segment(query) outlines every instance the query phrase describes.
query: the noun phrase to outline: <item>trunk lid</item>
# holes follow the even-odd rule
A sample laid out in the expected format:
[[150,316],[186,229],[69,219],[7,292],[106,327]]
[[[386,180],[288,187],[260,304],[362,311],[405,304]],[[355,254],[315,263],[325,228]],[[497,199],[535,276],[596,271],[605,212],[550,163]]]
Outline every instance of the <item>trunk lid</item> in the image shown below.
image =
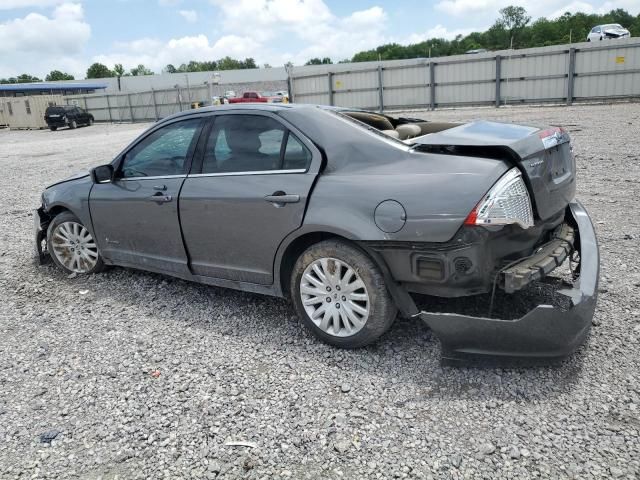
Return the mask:
[[507,159],[520,168],[530,191],[534,208],[539,218],[547,219],[566,207],[575,196],[575,162],[569,136],[563,129],[556,127],[544,129],[534,127],[485,121],[476,121],[439,132],[425,135],[411,140],[417,149],[462,155],[502,159]]

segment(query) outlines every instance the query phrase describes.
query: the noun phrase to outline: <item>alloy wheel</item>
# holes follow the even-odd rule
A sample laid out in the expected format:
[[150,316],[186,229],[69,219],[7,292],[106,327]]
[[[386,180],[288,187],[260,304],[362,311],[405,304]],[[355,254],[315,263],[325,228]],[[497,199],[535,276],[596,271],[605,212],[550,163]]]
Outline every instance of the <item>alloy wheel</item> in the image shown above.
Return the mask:
[[346,337],[354,335],[364,327],[369,316],[371,302],[365,284],[354,268],[342,261],[334,258],[320,258],[309,264],[303,273],[300,282],[300,294],[303,306],[307,314],[314,324],[327,334],[339,337]]
[[96,266],[99,255],[97,246],[89,231],[81,224],[76,222],[68,221],[60,224],[53,230],[51,242],[53,253],[61,264],[70,271],[78,273],[88,273]]

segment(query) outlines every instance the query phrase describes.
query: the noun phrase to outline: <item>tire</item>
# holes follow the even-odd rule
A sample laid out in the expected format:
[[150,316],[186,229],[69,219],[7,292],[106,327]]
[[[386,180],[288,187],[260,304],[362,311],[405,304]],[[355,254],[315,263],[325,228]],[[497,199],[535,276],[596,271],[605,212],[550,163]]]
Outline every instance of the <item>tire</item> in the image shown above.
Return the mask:
[[74,120],[72,120],[69,124],[69,128],[72,129],[76,129],[77,127],[77,122]]
[[[336,239],[323,241],[313,245],[301,254],[294,266],[291,277],[290,292],[295,310],[306,326],[316,337],[333,346],[344,348],[357,348],[373,343],[390,328],[396,318],[397,310],[385,283],[382,273],[374,262],[363,252],[348,242]],[[325,275],[319,275],[318,270]]]
[[[54,263],[61,269],[67,273],[90,274],[101,272],[105,267],[103,259],[91,234],[76,216],[67,211],[59,214],[50,222],[47,232],[47,249]],[[70,242],[73,246],[67,247]]]
[[88,126],[92,126],[94,122],[94,119],[92,118],[90,118],[88,124]]
[[51,126],[48,128],[52,131],[56,131],[57,129],[58,128],[54,126]]

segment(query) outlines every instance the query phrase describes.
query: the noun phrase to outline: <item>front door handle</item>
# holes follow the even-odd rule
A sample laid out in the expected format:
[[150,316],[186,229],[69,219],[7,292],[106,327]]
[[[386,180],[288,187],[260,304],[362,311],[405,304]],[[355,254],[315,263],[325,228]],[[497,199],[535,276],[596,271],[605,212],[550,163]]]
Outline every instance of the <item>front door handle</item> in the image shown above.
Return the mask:
[[159,192],[149,197],[148,200],[161,204],[160,203],[172,202],[173,198],[171,195],[164,195],[163,193]]
[[297,203],[301,200],[299,195],[289,195],[282,192],[275,192],[274,194],[270,195],[264,197],[265,201],[278,205],[279,204],[293,203]]

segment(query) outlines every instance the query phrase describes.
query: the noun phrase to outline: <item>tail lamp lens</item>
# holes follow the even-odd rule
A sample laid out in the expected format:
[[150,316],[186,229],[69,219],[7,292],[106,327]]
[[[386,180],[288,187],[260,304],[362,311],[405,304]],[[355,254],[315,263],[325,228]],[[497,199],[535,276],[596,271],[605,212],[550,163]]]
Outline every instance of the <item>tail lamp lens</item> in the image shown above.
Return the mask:
[[518,169],[514,167],[501,177],[485,196],[470,213],[465,221],[465,225],[496,225],[517,224],[525,229],[534,226],[534,221],[531,200],[526,186]]

